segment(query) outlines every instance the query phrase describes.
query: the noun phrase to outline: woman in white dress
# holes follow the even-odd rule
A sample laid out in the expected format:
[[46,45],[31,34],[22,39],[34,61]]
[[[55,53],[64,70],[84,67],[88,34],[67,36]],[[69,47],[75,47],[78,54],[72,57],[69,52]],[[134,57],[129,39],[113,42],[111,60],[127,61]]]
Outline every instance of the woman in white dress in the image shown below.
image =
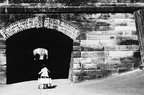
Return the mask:
[[43,88],[46,88],[51,86],[51,78],[50,78],[48,73],[50,72],[47,68],[45,64],[43,66],[42,64],[42,68],[41,71],[37,74],[41,74],[40,78],[42,79],[39,79],[38,77],[38,88],[42,88],[40,86],[40,84],[43,84]]
[[37,74],[41,74],[41,78],[49,78],[49,74],[48,73],[50,72],[45,65],[46,64],[43,65],[41,71]]

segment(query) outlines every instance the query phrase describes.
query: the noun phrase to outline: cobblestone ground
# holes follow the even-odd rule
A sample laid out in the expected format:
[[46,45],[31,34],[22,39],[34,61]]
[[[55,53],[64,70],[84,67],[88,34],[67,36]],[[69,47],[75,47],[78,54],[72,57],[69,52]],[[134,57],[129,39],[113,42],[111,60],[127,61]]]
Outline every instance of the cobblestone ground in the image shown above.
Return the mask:
[[1,85],[0,88],[0,95],[144,95],[144,71],[139,70],[136,70],[122,74],[113,76],[105,79],[99,80],[95,80],[87,81],[80,83],[74,83],[76,84],[71,83],[68,79],[64,79],[52,80],[53,85],[57,85],[57,87],[52,89],[38,89],[36,80],[12,84],[10,85]]

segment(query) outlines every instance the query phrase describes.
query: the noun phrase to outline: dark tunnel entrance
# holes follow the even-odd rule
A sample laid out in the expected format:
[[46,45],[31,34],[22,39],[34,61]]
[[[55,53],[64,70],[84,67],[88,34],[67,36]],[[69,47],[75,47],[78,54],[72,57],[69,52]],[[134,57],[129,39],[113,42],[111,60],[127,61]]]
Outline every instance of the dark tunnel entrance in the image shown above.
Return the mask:
[[[25,81],[33,80],[37,80],[39,76],[38,73],[41,69],[42,64],[46,64],[47,68],[51,71],[50,76],[52,79],[67,78],[68,78],[71,55],[73,44],[73,40],[64,34],[56,30],[49,29],[43,28],[38,28],[40,29],[33,28],[35,29],[31,29],[25,30],[14,35],[7,39],[6,43],[6,47],[7,65],[7,84]],[[34,60],[33,50],[37,48],[46,48],[44,49],[48,50],[48,59],[40,60]]]

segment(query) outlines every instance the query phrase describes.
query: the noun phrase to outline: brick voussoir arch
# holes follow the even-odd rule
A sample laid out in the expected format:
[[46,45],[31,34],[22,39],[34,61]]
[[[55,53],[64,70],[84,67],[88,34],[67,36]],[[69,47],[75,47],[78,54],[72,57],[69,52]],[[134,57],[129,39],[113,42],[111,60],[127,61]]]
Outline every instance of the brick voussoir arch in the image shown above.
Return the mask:
[[75,27],[69,24],[64,21],[57,19],[45,18],[45,20],[42,20],[42,17],[33,17],[35,18],[22,19],[24,20],[17,21],[4,28],[0,30],[0,32],[4,38],[6,40],[13,35],[24,30],[34,28],[42,28],[42,27],[50,29],[54,29],[60,32],[61,32],[69,37],[74,40],[76,40],[76,38],[79,34],[79,30]]

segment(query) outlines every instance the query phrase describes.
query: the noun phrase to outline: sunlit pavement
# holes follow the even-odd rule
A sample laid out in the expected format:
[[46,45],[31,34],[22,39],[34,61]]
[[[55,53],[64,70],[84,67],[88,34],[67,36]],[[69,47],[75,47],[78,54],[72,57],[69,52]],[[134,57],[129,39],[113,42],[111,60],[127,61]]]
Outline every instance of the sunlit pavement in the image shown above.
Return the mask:
[[71,80],[66,79],[62,79],[52,80],[52,84],[55,85],[56,85],[56,87],[51,89],[38,89],[38,87],[37,80],[29,81],[18,83],[7,85],[1,85],[0,88],[0,95],[144,95],[144,71],[138,69],[136,70],[122,74],[113,76],[108,78],[99,80],[95,80],[87,81],[79,83],[73,83],[69,81]]

